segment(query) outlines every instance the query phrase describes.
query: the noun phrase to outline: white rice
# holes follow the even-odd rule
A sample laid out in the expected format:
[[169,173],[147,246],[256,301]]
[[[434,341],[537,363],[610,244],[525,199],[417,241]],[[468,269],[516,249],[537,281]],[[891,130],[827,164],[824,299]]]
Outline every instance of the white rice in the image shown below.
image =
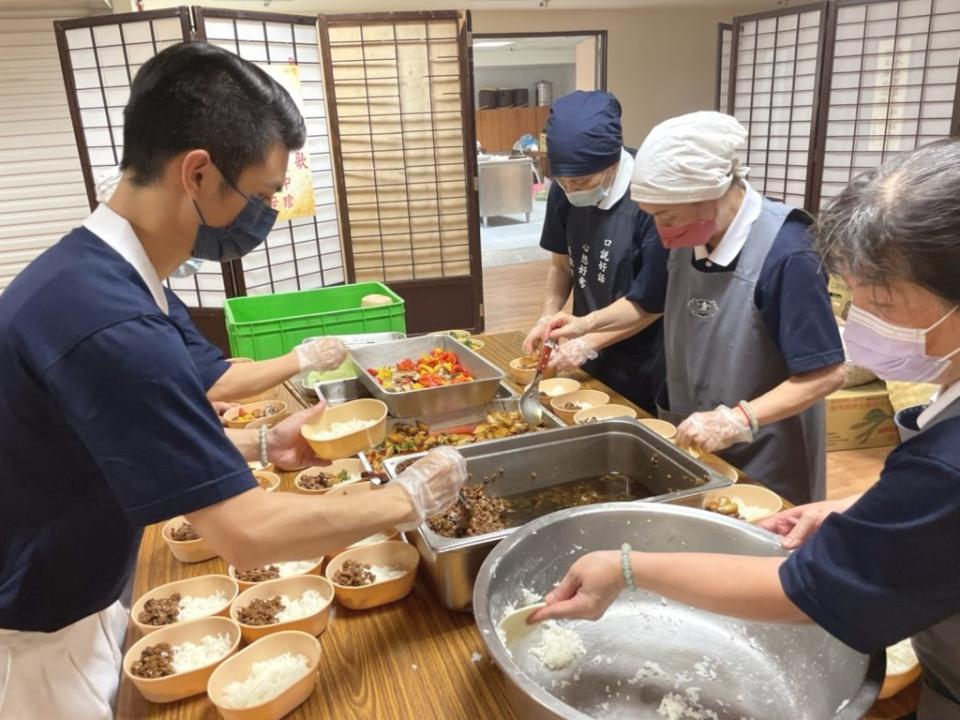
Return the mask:
[[180,611],[177,620],[179,622],[186,621],[215,614],[221,610],[229,603],[229,599],[223,591],[218,591],[212,595],[204,597],[182,596],[178,605]]
[[738,512],[741,518],[748,522],[753,522],[756,520],[761,519],[770,515],[770,511],[760,506],[752,506],[746,503],[740,498],[736,496],[731,496],[731,501],[735,503],[739,508]]
[[308,671],[309,666],[307,658],[300,654],[294,655],[288,652],[279,656],[254,663],[248,677],[241,682],[234,681],[225,685],[220,701],[225,707],[236,709],[252,707],[266,702],[276,697],[303,677]]
[[198,644],[187,641],[172,647],[173,655],[172,661],[175,673],[183,673],[212,664],[226,656],[232,644],[230,638],[227,634],[205,635]]
[[369,571],[375,576],[375,582],[382,582],[395,579],[401,577],[406,574],[406,571],[401,568],[393,566],[378,566],[372,565]]
[[668,720],[718,720],[717,713],[703,706],[700,702],[700,688],[686,688],[685,697],[675,693],[669,693],[664,696],[656,713]]
[[317,565],[318,560],[309,560],[305,561],[293,561],[274,563],[277,567],[279,571],[279,577],[282,578],[306,574]]
[[584,655],[586,651],[581,638],[574,630],[560,626],[554,621],[549,620],[542,623],[540,643],[530,650],[530,654],[540,661],[548,670],[562,670],[568,667],[579,657]]
[[377,423],[373,420],[353,420],[332,423],[327,430],[321,430],[313,433],[313,439],[324,441],[337,439],[356,432],[369,428]]
[[919,661],[917,656],[914,650],[910,639],[906,639],[886,649],[887,664],[886,675],[893,675],[901,674],[913,668]]
[[295,600],[286,595],[281,596],[281,601],[284,607],[276,616],[278,622],[289,622],[301,619],[312,615],[320,611],[327,604],[325,599],[316,590],[307,590],[301,595],[299,599]]

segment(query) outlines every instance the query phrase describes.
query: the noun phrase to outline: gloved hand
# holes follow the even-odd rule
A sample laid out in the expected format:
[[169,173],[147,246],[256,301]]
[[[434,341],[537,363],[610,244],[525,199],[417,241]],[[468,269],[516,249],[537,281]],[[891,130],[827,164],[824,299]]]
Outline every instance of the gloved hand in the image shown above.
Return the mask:
[[340,366],[347,358],[347,349],[341,341],[335,338],[320,338],[299,344],[295,349],[300,370],[333,370]]
[[417,514],[416,519],[406,524],[397,526],[402,532],[416,529],[430,516],[442,511],[456,501],[459,493],[467,479],[466,461],[459,452],[448,446],[442,446],[431,451],[426,456],[402,472],[391,484],[397,484],[406,491]]
[[754,438],[754,434],[746,417],[740,412],[721,404],[715,411],[694,413],[678,426],[677,443],[682,448],[694,447],[707,452],[715,452],[739,443],[751,442]]
[[522,349],[525,355],[532,356],[539,348],[545,340],[546,328],[547,323],[551,317],[546,315],[540,317],[534,327],[528,333],[522,344]]
[[582,339],[577,338],[561,343],[553,353],[547,367],[559,372],[567,372],[577,369],[587,362],[598,357],[598,352]]

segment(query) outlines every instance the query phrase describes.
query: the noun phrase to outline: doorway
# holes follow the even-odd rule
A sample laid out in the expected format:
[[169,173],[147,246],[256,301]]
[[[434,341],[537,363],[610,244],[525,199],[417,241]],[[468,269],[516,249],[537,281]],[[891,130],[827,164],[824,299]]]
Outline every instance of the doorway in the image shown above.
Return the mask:
[[607,65],[607,31],[573,32],[478,34],[473,35],[473,63],[477,137],[482,259],[485,269],[545,260],[548,255],[538,248],[551,172],[543,145],[545,127],[553,100],[576,90],[606,89]]

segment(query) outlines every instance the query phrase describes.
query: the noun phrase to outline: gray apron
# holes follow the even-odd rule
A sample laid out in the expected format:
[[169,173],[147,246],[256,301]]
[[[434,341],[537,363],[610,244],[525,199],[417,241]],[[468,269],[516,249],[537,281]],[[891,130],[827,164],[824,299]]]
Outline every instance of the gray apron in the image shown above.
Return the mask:
[[[914,647],[925,671],[925,678],[922,684],[920,703],[917,713],[918,720],[960,720],[960,703],[952,701],[947,695],[960,699],[960,612],[919,633],[912,638]],[[947,419],[960,416],[960,399],[939,413],[925,429]]]
[[[781,228],[794,208],[764,198],[761,214],[752,227],[733,272],[704,273],[693,267],[693,249],[687,248],[671,251],[668,263],[669,280],[664,317],[665,346],[667,361],[666,394],[661,394],[658,411],[661,418],[678,424],[696,411],[711,411],[721,404],[734,407],[742,400],[753,400],[791,377],[787,367],[755,304],[755,289],[765,260]],[[717,454],[796,505],[826,498],[825,409],[822,400],[801,414],[762,428],[753,442],[723,450]]]

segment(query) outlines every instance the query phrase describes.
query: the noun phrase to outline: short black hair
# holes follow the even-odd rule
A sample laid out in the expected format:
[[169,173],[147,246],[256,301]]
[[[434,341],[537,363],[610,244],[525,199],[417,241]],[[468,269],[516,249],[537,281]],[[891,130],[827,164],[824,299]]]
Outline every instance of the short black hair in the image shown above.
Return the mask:
[[290,150],[301,149],[307,136],[302,116],[287,91],[259,67],[219,47],[203,42],[185,42],[166,48],[143,65],[133,81],[129,100],[124,110],[124,143],[121,170],[131,171],[133,183],[146,186],[160,178],[165,164],[178,153],[194,149],[205,149],[228,182],[235,184],[244,168],[264,160],[270,147],[280,141]]

